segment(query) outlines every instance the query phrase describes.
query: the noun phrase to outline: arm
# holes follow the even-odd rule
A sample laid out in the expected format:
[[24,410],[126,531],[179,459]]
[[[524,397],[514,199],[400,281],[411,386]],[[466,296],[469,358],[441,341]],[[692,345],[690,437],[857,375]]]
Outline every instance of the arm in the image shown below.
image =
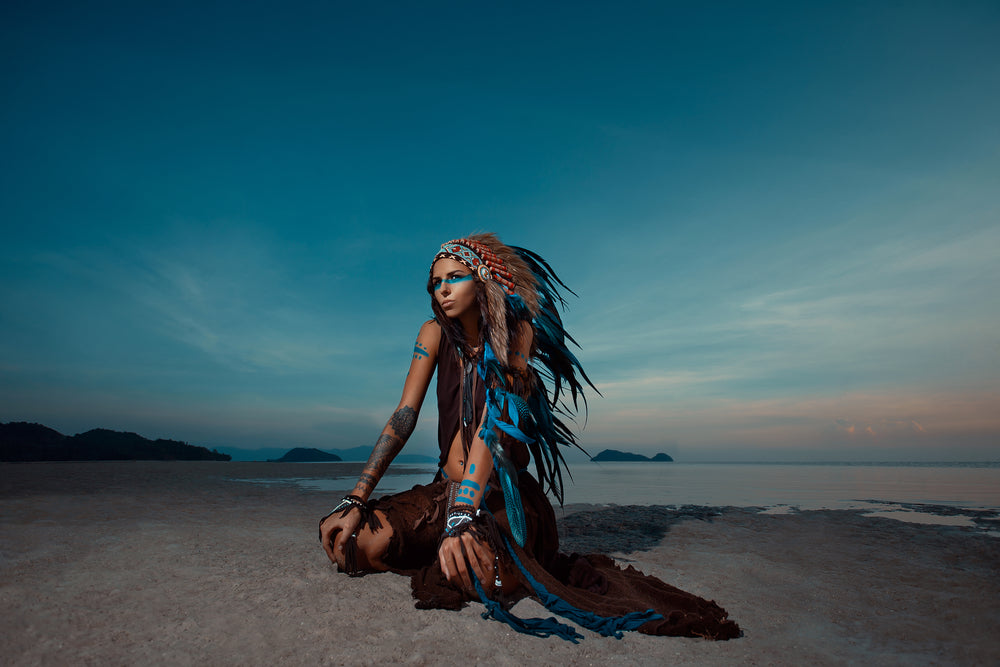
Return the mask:
[[[494,556],[485,545],[480,544],[470,532],[464,532],[457,536],[444,538],[439,547],[439,560],[442,571],[447,579],[457,578],[466,589],[474,588],[469,573],[470,564],[480,582],[487,587],[494,579]],[[488,482],[493,470],[493,462],[491,453],[479,434],[482,427],[481,423],[470,446],[465,473],[455,503],[455,508],[466,507],[473,513],[479,508]]]
[[[494,573],[494,556],[485,545],[481,544],[469,533],[465,532],[456,537],[445,537],[438,551],[442,569],[448,580],[457,577],[466,588],[473,588],[468,570],[470,564],[478,579],[486,585],[493,581]],[[493,470],[492,454],[479,434],[482,428],[482,421],[470,446],[464,475],[455,503],[456,507],[468,506],[473,512],[479,508]],[[527,329],[522,336],[519,348],[511,350],[507,365],[522,371],[526,370],[532,343],[529,323],[522,321],[521,326]],[[484,422],[487,415],[484,410]]]
[[399,453],[414,430],[418,415],[434,372],[441,333],[439,325],[430,320],[422,326],[416,340],[411,364],[405,381],[401,400],[380,435],[354,489],[353,493],[365,500],[369,498],[394,457]]
[[[363,501],[367,501],[391,462],[403,447],[415,428],[417,417],[434,372],[441,333],[439,325],[429,320],[420,329],[414,347],[414,351],[399,404],[382,431],[352,492]],[[348,512],[345,517],[336,512],[323,521],[320,530],[321,541],[331,560],[335,560],[333,550],[342,550],[349,536],[357,531],[361,512]]]

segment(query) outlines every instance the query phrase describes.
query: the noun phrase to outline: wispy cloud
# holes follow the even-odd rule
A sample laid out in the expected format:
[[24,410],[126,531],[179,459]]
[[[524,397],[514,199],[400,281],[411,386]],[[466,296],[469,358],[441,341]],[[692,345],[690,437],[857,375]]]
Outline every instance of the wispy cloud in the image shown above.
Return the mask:
[[594,361],[604,398],[593,401],[586,439],[645,447],[655,440],[676,440],[694,447],[748,446],[793,448],[822,445],[867,448],[986,443],[1000,427],[996,379],[1000,374],[996,331],[1000,330],[1000,304],[992,293],[1000,282],[1000,227],[972,225],[949,235],[926,229],[901,237],[863,243],[845,238],[817,258],[815,237],[786,246],[773,274],[759,273],[749,282],[743,270],[721,271],[692,290],[695,299],[672,297],[660,282],[633,279],[608,313],[586,317],[580,335],[585,363]]
[[[266,244],[245,237],[193,236],[184,240],[152,245],[72,249],[41,254],[37,259],[72,282],[88,284],[85,298],[92,299],[103,317],[117,318],[120,327],[150,332],[150,354],[170,353],[156,348],[156,336],[198,350],[209,361],[238,370],[283,373],[313,369],[348,355],[345,347],[330,346],[327,342],[333,335],[350,337],[352,332],[339,325],[328,304],[314,302],[315,293],[303,294],[295,276],[288,275],[283,264],[268,252]],[[75,289],[49,294],[50,298],[77,299]]]
[[[653,376],[672,378],[668,389],[675,390],[683,377],[694,391],[703,391],[705,383],[741,381],[731,387],[734,391],[751,390],[755,378],[763,390],[770,390],[770,381],[782,375],[829,372],[832,378],[853,374],[864,386],[905,384],[918,377],[922,381],[940,381],[952,374],[978,374],[967,366],[980,365],[979,379],[998,367],[989,342],[1000,319],[1000,308],[991,294],[993,285],[1000,284],[1000,265],[993,260],[1000,252],[1000,230],[977,229],[942,244],[926,235],[854,249],[848,254],[833,251],[824,261],[791,271],[787,266],[775,280],[760,279],[754,284],[740,284],[738,275],[714,276],[716,297],[699,292],[706,299],[699,307],[685,303],[681,312],[658,306],[662,285],[642,289],[643,281],[633,281],[630,298],[612,305],[610,313],[586,318],[580,335],[585,358],[599,363],[606,382],[618,384]],[[726,294],[741,295],[738,299],[725,299]]]

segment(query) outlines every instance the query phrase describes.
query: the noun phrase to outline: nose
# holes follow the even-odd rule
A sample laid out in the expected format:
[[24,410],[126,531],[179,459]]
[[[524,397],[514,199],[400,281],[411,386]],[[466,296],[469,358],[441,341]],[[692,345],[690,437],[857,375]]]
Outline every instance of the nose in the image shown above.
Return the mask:
[[442,281],[439,286],[439,291],[443,297],[451,293],[451,287],[447,281]]

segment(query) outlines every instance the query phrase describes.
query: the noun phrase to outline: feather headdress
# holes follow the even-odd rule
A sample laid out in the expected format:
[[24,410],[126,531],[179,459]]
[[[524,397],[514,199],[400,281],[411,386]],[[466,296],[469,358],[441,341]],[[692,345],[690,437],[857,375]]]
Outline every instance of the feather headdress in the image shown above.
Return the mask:
[[[497,433],[501,432],[526,444],[534,460],[539,481],[561,504],[564,498],[562,473],[565,463],[560,446],[574,446],[582,450],[573,432],[558,416],[573,417],[583,400],[583,381],[597,391],[566,342],[577,343],[564,329],[558,309],[566,304],[559,287],[571,292],[542,258],[527,249],[505,245],[493,234],[477,234],[443,244],[434,259],[449,258],[461,262],[475,274],[483,349],[478,361],[478,372],[487,389],[486,417],[480,435],[491,451],[504,493],[515,539],[523,545],[523,513],[516,485],[517,474],[499,442]],[[470,358],[475,341],[466,341],[461,325],[447,317],[433,298],[435,316],[449,340],[457,347],[464,358]],[[519,337],[529,332],[522,322],[530,323],[533,338],[527,376],[522,382],[509,366],[510,350],[520,347]],[[433,296],[433,286],[429,280],[428,290]]]

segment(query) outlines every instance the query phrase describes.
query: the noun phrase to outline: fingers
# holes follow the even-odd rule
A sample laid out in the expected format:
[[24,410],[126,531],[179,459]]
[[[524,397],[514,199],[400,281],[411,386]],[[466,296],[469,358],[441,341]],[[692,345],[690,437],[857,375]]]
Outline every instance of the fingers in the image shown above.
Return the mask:
[[458,538],[450,537],[443,540],[439,549],[439,561],[442,572],[449,581],[456,580],[462,583],[463,586],[467,586],[468,577],[466,571],[464,560],[465,560],[461,553],[461,547]]
[[330,539],[325,539],[323,542],[323,548],[331,562],[335,564],[338,562],[335,553],[334,548]]
[[322,546],[328,557],[332,562],[337,563],[336,557],[333,544],[334,540],[343,532],[342,529],[335,525],[335,522],[328,519],[320,527]]
[[442,562],[443,569],[447,578],[451,581],[455,581],[465,588],[471,588],[472,584],[468,572],[464,557],[461,552],[461,545],[457,538],[451,538],[452,543],[443,555]]
[[477,540],[468,533],[462,536],[467,560],[471,566],[477,578],[484,586],[488,586],[493,580],[493,567],[494,557],[492,553],[484,544]]
[[349,537],[356,533],[360,520],[356,513],[350,512],[347,517],[331,516],[324,521],[320,527],[321,540],[324,550],[332,562],[336,564],[342,564],[344,548]]
[[465,533],[457,537],[446,538],[442,543],[439,553],[439,560],[442,571],[448,580],[454,580],[469,591],[474,588],[470,571],[475,574],[476,578],[485,585],[492,584],[494,577],[494,555],[486,545],[478,540],[470,533]]
[[335,554],[342,556],[343,553],[348,540],[353,533],[348,531],[347,529],[341,529],[332,541]]

